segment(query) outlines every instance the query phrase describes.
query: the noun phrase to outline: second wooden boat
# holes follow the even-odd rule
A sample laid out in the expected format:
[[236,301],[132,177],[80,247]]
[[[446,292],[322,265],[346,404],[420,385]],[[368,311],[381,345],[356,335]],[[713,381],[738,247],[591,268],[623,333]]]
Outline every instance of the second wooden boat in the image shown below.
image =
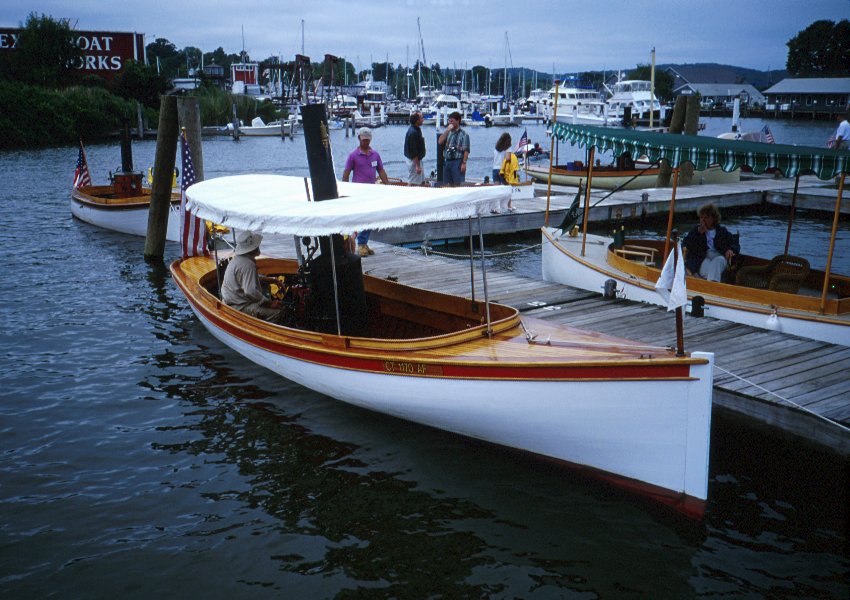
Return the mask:
[[[741,254],[730,268],[723,281],[715,282],[692,276],[686,278],[688,296],[692,299],[699,296],[709,316],[841,345],[850,345],[850,276],[835,272],[833,259],[845,178],[850,169],[850,152],[826,149],[704,137],[597,128],[556,124],[553,129],[555,137],[595,149],[649,155],[650,160],[667,159],[673,168],[674,182],[682,162],[692,162],[698,172],[719,161],[728,170],[750,167],[757,174],[770,169],[796,179],[784,248],[777,248],[772,258]],[[663,304],[655,289],[661,267],[670,251],[676,187],[674,183],[668,218],[667,240],[656,241],[625,236],[625,240],[589,235],[586,231],[588,196],[585,197],[585,223],[583,235],[574,237],[554,227],[543,227],[542,267],[544,279],[599,292],[611,279],[621,295],[630,299]],[[826,269],[812,269],[807,261],[790,253],[797,186],[801,173],[812,173],[824,180],[839,179],[829,246],[824,251]],[[592,169],[592,181],[597,181],[596,169]]]
[[[593,168],[592,187],[602,189],[644,189],[656,187],[660,169],[656,167],[626,169],[613,166],[597,166]],[[553,184],[578,187],[580,182],[586,186],[588,179],[588,170],[581,161],[565,165],[553,166],[551,170],[551,180]],[[713,166],[694,175],[694,182],[705,184],[726,183],[740,181],[740,170],[725,172],[718,166]],[[550,170],[547,163],[529,164],[525,169],[529,177],[540,183],[548,183]]]
[[[102,228],[133,235],[145,236],[147,231],[151,189],[141,185],[142,174],[115,174],[112,185],[86,186],[72,189],[70,201],[71,212],[73,216],[80,220]],[[180,241],[180,194],[172,191],[171,204],[169,211],[166,239],[170,241]]]

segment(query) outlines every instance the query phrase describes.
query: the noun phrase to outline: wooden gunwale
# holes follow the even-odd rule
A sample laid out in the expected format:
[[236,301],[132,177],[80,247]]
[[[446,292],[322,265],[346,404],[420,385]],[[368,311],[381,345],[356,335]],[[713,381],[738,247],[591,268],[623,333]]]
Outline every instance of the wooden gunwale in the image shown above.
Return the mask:
[[[106,209],[123,210],[130,209],[147,208],[150,204],[151,188],[142,188],[143,194],[138,196],[118,197],[109,197],[114,191],[114,186],[89,186],[72,190],[72,199],[81,204],[93,206],[100,210]],[[172,204],[180,204],[180,194],[172,192]]]
[[[777,315],[787,315],[802,320],[843,325],[848,325],[847,320],[829,317],[850,313],[850,301],[846,299],[828,299],[826,305],[824,314],[820,314],[820,298],[818,297],[751,288],[718,282],[712,282],[689,276],[685,279],[689,299],[697,295],[710,296],[710,303],[714,305],[768,315],[774,312],[773,305],[777,308]],[[648,290],[654,290],[654,283],[660,275],[660,269],[620,257],[609,247],[607,254],[607,265],[601,266],[571,252],[558,242],[545,228],[543,234],[559,250],[586,267],[625,283]],[[626,240],[627,244],[651,245],[664,243],[659,240]],[[768,262],[761,259],[753,258],[754,262]]]
[[[660,358],[626,348],[627,341],[600,334],[582,332],[588,341],[611,342],[595,351],[600,358],[587,358],[594,352],[576,351],[573,357],[563,347],[529,346],[521,327],[518,311],[509,307],[496,305],[508,315],[491,325],[500,329],[491,339],[485,336],[486,325],[432,337],[400,340],[360,338],[310,332],[279,326],[250,317],[222,303],[201,284],[204,277],[214,277],[212,259],[193,258],[185,261],[175,261],[171,267],[174,279],[194,308],[217,327],[245,342],[284,356],[332,367],[389,374],[465,379],[610,381],[615,380],[691,380],[690,365],[705,364],[705,359],[691,357],[679,358],[670,355]],[[373,281],[366,286],[405,288],[414,293],[418,304],[426,296],[432,296],[425,303],[438,301],[440,296],[471,303],[461,298],[431,292],[365,276]],[[295,261],[258,260],[262,272],[287,263],[293,269]],[[564,332],[544,323],[533,320],[535,328]],[[399,365],[416,365],[414,372],[398,371]]]
[[[621,170],[610,167],[594,167],[593,175],[597,182],[606,182],[609,186],[613,182],[618,183],[614,187],[634,177],[638,180],[644,177],[657,177],[660,170],[656,168]],[[574,184],[580,179],[587,181],[587,170],[570,170],[557,166],[552,168],[552,182],[560,184]],[[544,168],[526,167],[526,171],[531,178],[541,181],[548,181],[548,170]]]

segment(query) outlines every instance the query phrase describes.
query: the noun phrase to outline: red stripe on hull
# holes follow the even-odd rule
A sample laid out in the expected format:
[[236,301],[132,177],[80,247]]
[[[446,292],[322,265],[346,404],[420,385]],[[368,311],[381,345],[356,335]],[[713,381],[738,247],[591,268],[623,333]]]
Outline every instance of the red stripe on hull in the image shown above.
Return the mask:
[[482,365],[465,365],[461,363],[437,363],[412,360],[369,358],[319,351],[276,342],[248,333],[193,302],[187,293],[187,297],[194,307],[218,328],[242,341],[278,355],[336,368],[394,375],[472,379],[503,380],[654,380],[685,379],[690,376],[690,365],[660,365],[656,364],[619,366],[607,364],[598,366],[540,365],[531,366],[525,365],[514,366],[506,363],[499,363],[492,366]]

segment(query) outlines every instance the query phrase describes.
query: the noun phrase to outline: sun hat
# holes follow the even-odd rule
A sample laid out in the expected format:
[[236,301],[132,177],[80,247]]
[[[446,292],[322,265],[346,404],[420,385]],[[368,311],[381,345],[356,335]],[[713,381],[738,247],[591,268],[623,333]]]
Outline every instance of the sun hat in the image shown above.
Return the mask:
[[258,248],[263,238],[261,234],[245,230],[237,234],[235,254],[240,255],[249,253]]
[[372,139],[372,132],[370,128],[366,127],[362,127],[357,131],[358,138],[363,137],[370,139]]

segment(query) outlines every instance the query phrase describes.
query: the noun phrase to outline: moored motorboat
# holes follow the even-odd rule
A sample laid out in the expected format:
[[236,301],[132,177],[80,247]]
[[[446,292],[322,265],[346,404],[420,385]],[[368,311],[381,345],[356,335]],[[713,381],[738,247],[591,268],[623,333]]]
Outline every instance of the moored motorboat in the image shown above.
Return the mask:
[[606,112],[606,106],[598,92],[590,87],[583,87],[578,82],[567,80],[561,85],[557,83],[549,90],[547,103],[555,109],[554,120],[559,123],[595,125],[617,125],[616,119],[610,118]]
[[[360,274],[360,258],[348,255],[325,236],[300,248],[301,262],[267,258],[257,261],[262,275],[281,277],[286,313],[283,326],[255,319],[222,303],[216,295],[216,263],[208,257],[191,257],[173,262],[172,276],[200,320],[215,337],[249,359],[313,390],[361,407],[560,461],[696,516],[703,511],[707,488],[713,354],[678,355],[674,350],[550,324],[520,315],[516,309],[488,302],[484,300],[439,294]],[[302,178],[267,175],[248,175],[204,181],[187,190],[191,210],[199,217],[241,229],[300,236],[324,236],[358,227],[380,229],[442,218],[476,218],[507,205],[508,186],[441,188],[383,186],[339,183],[339,200],[309,203]]]
[[[297,120],[293,118],[283,121],[276,121],[265,123],[261,117],[255,117],[249,126],[240,125],[238,128],[238,135],[252,137],[285,137],[292,136],[297,125]],[[232,124],[228,124],[227,129],[232,135],[236,135],[237,133]]]
[[651,114],[655,123],[663,122],[661,105],[653,93],[650,81],[640,80],[620,80],[614,84],[613,89],[609,90],[612,95],[606,100],[607,114],[615,123],[621,123],[628,112],[632,120],[648,120]]
[[[690,275],[686,278],[688,297],[700,296],[709,316],[837,344],[850,345],[850,276],[833,272],[832,262],[845,176],[850,169],[850,153],[835,150],[722,139],[574,126],[555,126],[553,135],[594,149],[647,154],[652,161],[664,159],[670,162],[675,177],[682,162],[692,162],[697,172],[716,160],[729,170],[748,166],[757,174],[771,168],[791,178],[810,171],[825,181],[840,176],[830,244],[824,251],[826,258],[825,270],[812,269],[807,261],[789,253],[794,211],[793,199],[784,249],[778,247],[773,258],[739,255],[721,282],[709,281]],[[620,295],[630,299],[662,304],[654,289],[661,267],[671,246],[672,215],[675,209],[675,193],[671,200],[667,240],[634,239],[626,233],[623,240],[591,235],[570,236],[558,228],[544,227],[542,231],[543,242],[542,265],[544,279],[595,291],[601,290],[609,280],[614,281]]]

